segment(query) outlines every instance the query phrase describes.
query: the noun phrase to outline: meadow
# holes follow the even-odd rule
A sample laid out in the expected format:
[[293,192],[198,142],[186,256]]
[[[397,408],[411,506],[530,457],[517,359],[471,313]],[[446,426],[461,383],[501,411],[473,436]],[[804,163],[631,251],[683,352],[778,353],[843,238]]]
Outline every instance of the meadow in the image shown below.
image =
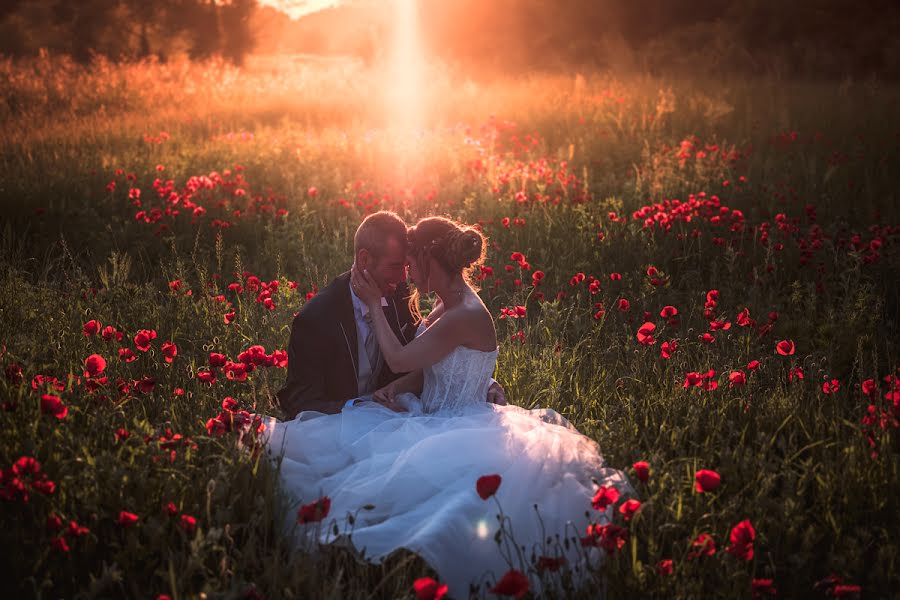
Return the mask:
[[[308,298],[351,264],[352,234],[364,214],[393,209],[409,222],[436,213],[481,225],[492,246],[477,279],[502,341],[496,377],[517,406],[554,408],[598,443],[609,465],[630,475],[640,504],[615,501],[615,527],[586,532],[576,543],[604,546],[610,557],[591,588],[564,592],[566,597],[595,597],[604,584],[612,597],[900,597],[900,250],[900,221],[896,177],[900,169],[900,88],[876,81],[691,80],[608,73],[527,74],[477,82],[438,68],[429,75],[421,130],[392,129],[380,74],[342,61],[253,61],[243,70],[215,62],[81,66],[47,55],[27,61],[0,60],[0,363],[0,499],[5,597],[338,598],[416,598],[415,580],[435,574],[411,554],[371,567],[338,550],[294,553],[274,521],[276,473],[259,451],[257,414],[279,414],[272,398],[284,379],[291,319]],[[511,566],[532,576],[566,581],[566,566],[539,560]]]

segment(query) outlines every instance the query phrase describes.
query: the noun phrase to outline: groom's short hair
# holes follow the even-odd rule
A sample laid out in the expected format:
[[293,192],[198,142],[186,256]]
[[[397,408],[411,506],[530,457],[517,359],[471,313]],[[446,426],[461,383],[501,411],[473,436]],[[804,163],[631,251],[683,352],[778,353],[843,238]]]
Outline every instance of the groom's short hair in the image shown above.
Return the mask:
[[395,213],[390,211],[380,211],[367,216],[357,228],[354,238],[354,255],[364,248],[378,258],[384,255],[387,249],[388,240],[394,238],[405,248],[407,237],[407,230],[405,222]]

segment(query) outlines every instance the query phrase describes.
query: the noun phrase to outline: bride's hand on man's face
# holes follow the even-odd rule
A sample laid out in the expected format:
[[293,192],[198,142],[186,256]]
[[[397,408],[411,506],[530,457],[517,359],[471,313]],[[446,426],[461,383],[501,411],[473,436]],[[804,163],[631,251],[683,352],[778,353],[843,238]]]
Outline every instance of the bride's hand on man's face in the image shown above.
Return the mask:
[[351,269],[351,286],[355,294],[364,302],[368,304],[379,303],[382,296],[381,290],[371,275],[365,270],[360,269],[354,264]]

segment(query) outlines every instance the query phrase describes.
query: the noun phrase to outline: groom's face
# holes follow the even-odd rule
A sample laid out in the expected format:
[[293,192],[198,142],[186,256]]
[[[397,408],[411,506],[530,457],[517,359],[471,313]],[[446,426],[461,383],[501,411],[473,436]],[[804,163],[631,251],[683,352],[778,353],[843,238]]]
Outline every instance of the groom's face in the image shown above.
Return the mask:
[[407,279],[407,267],[405,245],[395,238],[389,238],[384,254],[380,256],[369,254],[360,258],[365,264],[360,265],[369,271],[385,296],[391,295],[396,291],[397,285]]

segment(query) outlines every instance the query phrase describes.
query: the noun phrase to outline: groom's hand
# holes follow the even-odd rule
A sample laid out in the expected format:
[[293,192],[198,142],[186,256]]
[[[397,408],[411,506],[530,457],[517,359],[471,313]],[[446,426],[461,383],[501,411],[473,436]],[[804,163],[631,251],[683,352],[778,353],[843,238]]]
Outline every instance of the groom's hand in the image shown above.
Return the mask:
[[489,388],[486,401],[493,404],[502,406],[507,405],[507,402],[503,388],[496,380]]

